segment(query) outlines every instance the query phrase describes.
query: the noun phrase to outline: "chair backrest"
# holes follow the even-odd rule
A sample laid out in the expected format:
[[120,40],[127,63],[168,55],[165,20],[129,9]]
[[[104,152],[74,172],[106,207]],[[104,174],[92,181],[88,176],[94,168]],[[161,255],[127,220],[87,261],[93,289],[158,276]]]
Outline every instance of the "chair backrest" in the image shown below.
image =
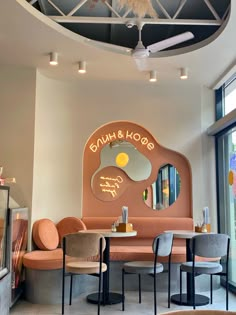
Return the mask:
[[106,244],[105,238],[100,234],[98,233],[71,233],[73,234],[68,234],[63,237],[63,246],[64,254],[70,256],[84,258],[86,258],[99,255],[100,253],[100,244],[102,245],[102,249],[101,247],[102,252],[104,251]]
[[[173,238],[173,233],[167,232],[169,233],[163,233],[156,236],[153,241],[152,247],[154,254],[157,253],[157,256],[161,256],[166,257],[164,256],[169,256],[172,250]],[[159,246],[158,247],[158,248],[155,247]]]
[[224,256],[228,255],[229,243],[230,239],[228,235],[224,234],[218,234],[210,233],[208,234],[202,234],[194,236],[191,240],[190,245],[191,250],[193,254],[198,256],[212,258],[224,257]]

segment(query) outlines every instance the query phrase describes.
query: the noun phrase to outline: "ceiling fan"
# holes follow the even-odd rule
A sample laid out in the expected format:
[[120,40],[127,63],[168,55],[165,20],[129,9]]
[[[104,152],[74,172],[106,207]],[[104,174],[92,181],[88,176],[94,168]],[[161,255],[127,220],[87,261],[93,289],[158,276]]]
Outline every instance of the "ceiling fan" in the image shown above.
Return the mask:
[[155,53],[159,51],[163,50],[194,38],[194,37],[193,33],[189,32],[185,32],[180,34],[152,44],[146,47],[143,45],[141,31],[142,33],[142,28],[144,24],[135,24],[128,23],[126,27],[130,28],[135,25],[137,25],[137,26],[139,33],[139,38],[137,46],[133,49],[131,53],[135,60],[138,66],[140,66],[140,61],[149,57],[150,53]]

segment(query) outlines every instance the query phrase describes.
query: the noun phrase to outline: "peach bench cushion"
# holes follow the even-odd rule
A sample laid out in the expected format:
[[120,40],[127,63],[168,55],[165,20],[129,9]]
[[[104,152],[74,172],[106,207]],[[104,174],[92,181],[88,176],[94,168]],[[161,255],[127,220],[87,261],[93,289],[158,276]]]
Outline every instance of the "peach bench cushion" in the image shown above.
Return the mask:
[[38,248],[44,250],[53,250],[57,248],[59,243],[59,237],[57,229],[53,221],[52,221],[48,219],[40,219],[33,224],[33,229],[32,233],[33,235],[33,239]]
[[57,248],[57,249],[50,251],[41,250],[37,250],[30,252],[26,253],[23,258],[23,263],[26,268],[41,270],[48,270],[61,269],[62,267],[63,254],[61,248]]
[[[110,260],[115,261],[137,261],[143,260],[141,261],[153,260],[154,256],[153,254],[152,247],[150,246],[119,246],[113,245],[110,249]],[[174,263],[181,263],[185,261],[186,261],[186,251],[185,246],[173,246],[172,251],[172,257],[171,261]],[[159,261],[162,262],[166,262],[168,261],[168,257],[159,257]]]
[[[51,251],[37,250],[33,251],[25,254],[23,258],[23,263],[26,268],[41,270],[47,270],[62,269],[62,250],[63,249],[59,248]],[[111,246],[110,255],[110,261],[121,261],[144,260],[152,260],[153,256],[152,247],[150,246]],[[175,246],[173,249],[172,262],[181,262],[185,261],[185,247]],[[167,258],[163,258],[162,262],[167,262]]]
[[[37,250],[30,252],[26,253],[23,257],[23,263],[25,267],[30,269],[45,270],[51,270],[62,269],[63,261],[63,252],[61,248],[57,248],[57,249],[50,251],[41,250]],[[76,259],[74,258],[69,258],[69,261],[73,261]]]
[[86,230],[86,226],[82,220],[78,218],[74,217],[66,217],[56,224],[56,228],[57,228],[59,234],[60,242],[61,242],[64,235],[72,233],[75,233],[81,230]]

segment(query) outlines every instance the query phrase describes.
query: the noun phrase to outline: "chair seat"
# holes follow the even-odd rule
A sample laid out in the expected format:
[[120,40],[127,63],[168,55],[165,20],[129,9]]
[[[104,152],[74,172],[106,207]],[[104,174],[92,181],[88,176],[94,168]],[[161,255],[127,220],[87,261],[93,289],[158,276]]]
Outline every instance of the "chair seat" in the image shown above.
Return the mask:
[[[213,274],[221,272],[223,271],[222,265],[216,262],[196,262],[195,265],[195,272],[201,274]],[[186,263],[182,263],[180,267],[182,271],[191,273],[192,271],[192,262],[184,262]]]
[[[123,267],[126,272],[130,273],[134,273],[145,274],[154,273],[154,266],[153,261],[132,261],[130,262],[124,263],[124,265]],[[157,263],[156,266],[156,273],[161,273],[163,270],[164,269],[162,264],[161,263]]]
[[[99,273],[99,262],[87,261],[71,261],[73,262],[68,262],[66,265],[66,271],[69,272],[79,274],[88,274]],[[107,269],[107,265],[104,263],[102,263],[102,272],[105,272]]]

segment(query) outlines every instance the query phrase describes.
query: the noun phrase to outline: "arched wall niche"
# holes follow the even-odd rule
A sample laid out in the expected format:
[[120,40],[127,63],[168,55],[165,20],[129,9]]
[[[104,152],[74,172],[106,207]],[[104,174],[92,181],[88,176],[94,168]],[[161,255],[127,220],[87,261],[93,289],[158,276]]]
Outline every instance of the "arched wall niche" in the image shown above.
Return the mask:
[[[158,143],[151,133],[141,126],[135,123],[128,121],[115,121],[104,125],[97,129],[89,138],[85,146],[83,160],[83,200],[82,204],[84,217],[117,217],[121,215],[121,209],[123,205],[128,206],[129,210],[129,216],[146,217],[162,216],[163,217],[192,217],[192,181],[190,165],[186,157],[179,153],[164,147]],[[104,201],[96,197],[91,186],[91,181],[98,169],[101,163],[100,156],[101,151],[105,145],[116,140],[126,140],[133,144],[151,163],[151,174],[147,179],[136,182],[129,179],[130,183],[119,198],[111,201]],[[143,193],[146,188],[156,181],[158,170],[166,163],[172,164],[178,171],[181,181],[181,187],[179,195],[176,201],[170,206],[164,210],[156,211],[149,208],[143,201]]]

